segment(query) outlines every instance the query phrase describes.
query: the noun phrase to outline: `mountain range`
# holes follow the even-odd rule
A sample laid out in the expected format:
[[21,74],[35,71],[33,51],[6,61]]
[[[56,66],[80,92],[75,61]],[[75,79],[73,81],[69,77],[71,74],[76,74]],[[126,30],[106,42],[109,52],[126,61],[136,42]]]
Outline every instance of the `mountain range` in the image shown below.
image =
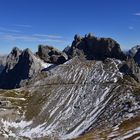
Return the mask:
[[135,46],[126,53],[123,52],[118,42],[111,38],[98,38],[90,33],[82,37],[79,35],[75,35],[72,44],[68,47],[61,51],[51,46],[39,45],[37,53],[33,53],[30,49],[21,50],[15,46],[10,54],[0,58],[0,121],[0,140],[13,140],[17,139],[22,140],[67,140],[71,139],[78,140],[127,140],[140,139],[140,46]]

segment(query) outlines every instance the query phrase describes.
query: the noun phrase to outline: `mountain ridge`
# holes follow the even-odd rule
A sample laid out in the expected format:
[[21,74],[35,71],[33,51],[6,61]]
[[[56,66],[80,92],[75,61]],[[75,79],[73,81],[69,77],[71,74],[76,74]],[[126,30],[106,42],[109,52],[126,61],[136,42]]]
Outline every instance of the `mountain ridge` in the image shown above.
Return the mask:
[[[16,87],[17,83],[9,90],[0,90],[0,108],[6,109],[3,113],[0,109],[0,138],[9,139],[36,139],[40,140],[45,139],[51,140],[52,139],[58,140],[79,139],[89,140],[90,139],[120,139],[125,137],[130,138],[135,135],[133,131],[137,130],[136,133],[139,139],[140,132],[136,124],[131,127],[125,127],[124,123],[139,117],[140,111],[140,69],[137,61],[133,57],[129,57],[121,51],[120,45],[114,40],[109,38],[105,39],[101,38],[99,39],[90,34],[82,38],[80,36],[76,35],[70,48],[65,49],[63,53],[49,46],[42,46],[44,51],[42,51],[40,55],[38,52],[34,54],[28,49],[21,51],[15,47],[8,57],[9,59],[2,73],[3,77],[7,74],[6,80],[2,80],[1,84],[7,82],[8,78],[10,84],[12,83],[14,78],[8,77],[9,75],[15,77],[14,73],[23,75],[22,79],[24,78],[24,74],[26,74],[23,84],[18,84],[18,88]],[[62,61],[58,61],[58,59],[63,57]],[[132,129],[132,134],[130,136],[129,133]],[[137,118],[137,123],[140,124],[140,122]],[[52,57],[56,59],[51,59]]]

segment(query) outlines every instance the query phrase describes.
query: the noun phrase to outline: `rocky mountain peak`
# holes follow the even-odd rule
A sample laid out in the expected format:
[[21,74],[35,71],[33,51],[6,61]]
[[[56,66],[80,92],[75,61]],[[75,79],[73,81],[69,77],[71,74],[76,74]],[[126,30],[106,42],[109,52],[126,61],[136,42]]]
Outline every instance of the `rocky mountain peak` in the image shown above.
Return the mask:
[[11,52],[7,57],[6,64],[6,69],[5,67],[6,71],[12,70],[10,69],[14,69],[13,68],[19,60],[19,56],[21,55],[22,51],[23,50],[18,49],[20,48],[14,47]]
[[91,39],[94,38],[93,34],[91,33],[89,33],[85,35],[85,38]]
[[[34,58],[35,59],[35,57],[31,50],[28,48],[24,50],[23,51],[21,55],[21,57],[25,59],[26,60],[28,60],[32,62]],[[35,61],[36,60],[34,60],[34,61]]]
[[91,60],[92,59],[96,59],[100,60],[108,58],[114,58],[118,59],[125,60],[126,58],[125,54],[121,51],[120,45],[114,40],[110,38],[98,38],[94,36],[90,33],[84,37],[83,38],[78,35],[75,35],[74,37],[74,41],[73,41],[70,49],[66,52],[70,59],[76,56],[83,57],[84,57]]
[[22,52],[25,54],[33,54],[29,48],[27,48]]
[[8,55],[5,69],[2,72],[0,76],[0,88],[4,88],[8,89],[20,87],[25,85],[27,80],[31,77],[41,69],[41,65],[40,64],[37,60],[32,52],[28,49],[26,49],[22,51],[17,48],[14,48],[9,55]]
[[14,47],[11,52],[10,54],[16,57],[17,56],[22,52],[18,47]]
[[82,37],[79,35],[77,33],[74,37],[74,41],[77,42],[81,41]]
[[47,46],[41,45],[39,45],[37,54],[40,58],[46,62],[56,64],[61,64],[67,61],[68,57],[67,56],[64,52],[62,52],[55,48],[51,46],[45,45]]

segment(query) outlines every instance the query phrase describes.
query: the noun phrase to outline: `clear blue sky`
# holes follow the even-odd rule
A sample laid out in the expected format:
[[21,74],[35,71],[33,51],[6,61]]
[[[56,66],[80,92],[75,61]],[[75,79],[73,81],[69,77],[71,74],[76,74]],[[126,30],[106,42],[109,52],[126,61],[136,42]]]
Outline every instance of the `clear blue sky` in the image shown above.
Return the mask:
[[72,42],[74,34],[78,33],[79,34],[84,35],[89,32],[91,32],[99,37],[111,37],[117,40],[121,45],[122,49],[127,49],[135,45],[140,44],[140,0],[0,0],[0,54],[4,53],[8,53],[14,46],[18,46],[20,48],[31,48],[34,52],[37,48],[38,44],[46,44],[55,46],[61,50]]

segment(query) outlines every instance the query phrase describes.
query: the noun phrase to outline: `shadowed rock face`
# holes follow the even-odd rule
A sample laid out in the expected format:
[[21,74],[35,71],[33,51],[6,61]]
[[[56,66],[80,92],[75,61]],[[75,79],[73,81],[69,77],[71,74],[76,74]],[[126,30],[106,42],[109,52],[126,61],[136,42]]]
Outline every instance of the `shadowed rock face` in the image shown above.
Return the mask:
[[40,66],[37,62],[35,57],[29,49],[27,49],[23,51],[19,50],[18,48],[14,48],[8,56],[7,59],[6,67],[5,68],[2,72],[0,76],[0,88],[7,89],[17,88],[21,86],[24,86],[26,82],[26,80],[33,76],[33,74],[34,74],[40,70]]
[[140,66],[140,48],[139,48],[134,56],[134,59],[136,63]]
[[120,46],[116,41],[110,38],[99,38],[92,36],[94,35],[88,34],[83,38],[77,35],[75,35],[74,40],[71,46],[71,48],[69,48],[67,52],[66,52],[70,59],[71,58],[75,56],[86,57],[88,59],[94,59],[101,60],[107,58],[114,58],[118,59],[125,60],[126,58],[125,54],[121,51]]
[[7,56],[5,55],[1,56],[0,57],[0,74],[2,72],[5,67],[6,63],[6,60]]
[[58,50],[50,46],[46,46],[40,45],[38,48],[38,50],[37,54],[40,58],[46,62],[56,64],[61,64],[67,61],[67,55],[65,53]]

